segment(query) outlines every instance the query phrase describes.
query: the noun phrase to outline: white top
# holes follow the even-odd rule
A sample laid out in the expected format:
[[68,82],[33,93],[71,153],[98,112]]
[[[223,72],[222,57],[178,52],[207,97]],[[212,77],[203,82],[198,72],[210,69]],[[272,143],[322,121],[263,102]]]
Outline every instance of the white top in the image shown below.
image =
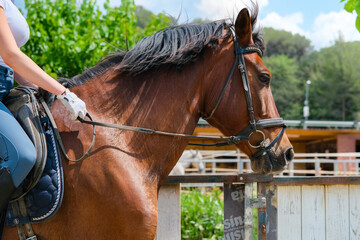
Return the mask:
[[[0,0],[0,5],[4,10],[6,17],[8,23],[12,33],[19,48],[20,47],[22,46],[28,41],[30,33],[29,27],[25,19],[18,9],[12,2],[11,0]],[[8,67],[4,62],[0,55],[0,65],[3,66]]]

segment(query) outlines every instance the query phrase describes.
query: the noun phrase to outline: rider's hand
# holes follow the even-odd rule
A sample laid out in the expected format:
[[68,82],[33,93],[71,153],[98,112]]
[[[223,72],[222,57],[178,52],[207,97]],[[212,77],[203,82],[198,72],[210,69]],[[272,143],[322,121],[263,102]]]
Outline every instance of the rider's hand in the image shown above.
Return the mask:
[[85,103],[79,98],[78,98],[76,94],[72,93],[69,89],[66,89],[66,90],[63,94],[59,95],[57,95],[57,97],[65,106],[71,113],[72,119],[76,121],[77,117],[83,118],[86,116],[87,112]]

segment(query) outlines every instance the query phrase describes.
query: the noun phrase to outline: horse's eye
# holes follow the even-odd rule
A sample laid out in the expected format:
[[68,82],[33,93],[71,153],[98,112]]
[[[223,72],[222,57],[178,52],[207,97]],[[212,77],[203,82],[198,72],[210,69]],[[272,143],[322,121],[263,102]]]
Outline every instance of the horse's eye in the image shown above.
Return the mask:
[[261,74],[258,76],[259,82],[260,80],[263,84],[268,85],[269,85],[271,78],[269,74]]

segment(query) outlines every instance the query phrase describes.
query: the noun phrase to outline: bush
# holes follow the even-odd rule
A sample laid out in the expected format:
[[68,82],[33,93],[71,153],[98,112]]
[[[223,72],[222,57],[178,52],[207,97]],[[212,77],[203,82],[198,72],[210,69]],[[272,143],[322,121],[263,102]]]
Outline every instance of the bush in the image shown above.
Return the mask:
[[222,192],[219,188],[215,188],[202,194],[198,189],[187,192],[183,192],[181,195],[181,229],[182,239],[223,239],[224,230],[223,219],[223,209],[224,205],[222,197]]
[[108,0],[104,1],[104,12],[101,12],[95,0],[85,0],[81,1],[71,0],[58,1],[50,0],[25,0],[27,13],[26,15],[30,28],[31,35],[30,41],[21,49],[51,76],[56,77],[70,77],[82,73],[85,69],[95,65],[101,59],[108,54],[113,52],[124,51],[130,48],[138,41],[145,36],[153,34],[157,31],[168,26],[166,23],[171,21],[164,14],[152,15],[151,20],[145,28],[141,28],[137,26],[137,18],[135,14],[135,5],[134,0],[121,0],[121,5],[118,7],[111,7]]

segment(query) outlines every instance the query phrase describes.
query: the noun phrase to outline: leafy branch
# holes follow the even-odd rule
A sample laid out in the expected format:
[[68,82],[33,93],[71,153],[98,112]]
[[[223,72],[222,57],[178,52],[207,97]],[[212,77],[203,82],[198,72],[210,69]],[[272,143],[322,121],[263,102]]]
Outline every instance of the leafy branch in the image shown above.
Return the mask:
[[357,14],[358,15],[356,19],[356,27],[360,32],[360,0],[341,0],[341,2],[346,2],[344,8],[347,12],[352,13],[355,11]]

